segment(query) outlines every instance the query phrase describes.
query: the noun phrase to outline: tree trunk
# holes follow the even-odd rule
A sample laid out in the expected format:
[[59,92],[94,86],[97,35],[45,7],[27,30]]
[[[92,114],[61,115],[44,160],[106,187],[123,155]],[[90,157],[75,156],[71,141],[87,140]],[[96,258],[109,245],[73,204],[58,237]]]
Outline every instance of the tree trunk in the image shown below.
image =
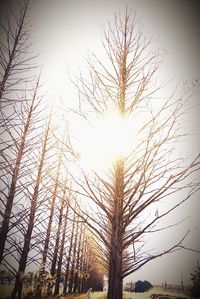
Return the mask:
[[75,269],[76,267],[76,274],[75,272],[74,282],[73,293],[76,293],[78,290],[80,281],[79,280],[80,266],[80,262],[81,246],[82,238],[83,226],[81,222],[81,226],[79,234],[78,248],[77,253],[76,264]]
[[65,274],[65,279],[63,293],[65,297],[66,295],[68,286],[69,276],[69,269],[70,265],[71,257],[72,248],[74,235],[75,219],[75,211],[73,217],[72,230],[71,235],[69,248],[67,260],[67,264]]
[[62,264],[64,248],[65,240],[66,236],[67,220],[69,208],[69,206],[67,206],[67,208],[65,216],[63,231],[62,236],[61,244],[60,249],[60,253],[58,261],[58,267],[57,271],[55,287],[54,296],[59,294],[59,283],[61,274]]
[[61,228],[63,215],[64,203],[64,198],[62,198],[62,200],[59,216],[58,225],[56,235],[56,240],[53,254],[53,258],[50,272],[52,276],[54,276],[56,271],[56,266],[58,254],[60,238]]
[[47,231],[45,239],[43,252],[42,255],[42,263],[41,263],[45,270],[47,257],[48,251],[50,238],[52,225],[54,212],[55,206],[55,202],[57,194],[57,191],[59,183],[59,179],[61,163],[62,158],[63,146],[62,148],[59,157],[57,170],[55,182],[53,194],[53,197],[51,203],[50,214],[49,218]]
[[84,276],[83,274],[81,289],[81,292],[86,292],[88,289],[87,280],[88,282],[88,273],[89,265],[88,261],[89,261],[88,253],[89,255],[88,250],[88,239],[86,235],[84,246],[83,261],[82,267],[83,271]]
[[108,292],[107,299],[122,299],[123,286],[122,271],[122,238],[123,234],[122,219],[123,211],[122,213],[123,208],[124,188],[124,162],[122,158],[119,158],[116,162],[114,167],[115,173],[114,172],[115,180],[114,205],[113,214],[112,228],[111,245],[110,252],[109,269],[108,288]]
[[77,247],[78,231],[78,222],[76,222],[76,230],[75,235],[73,248],[73,252],[72,263],[70,271],[69,284],[68,293],[72,293],[73,289],[75,274],[75,266],[76,256],[77,252],[76,254]]
[[110,257],[109,273],[108,288],[108,292],[107,299],[114,299],[112,298],[118,299],[122,299],[122,282],[123,284],[122,275],[122,257],[120,247],[119,245],[111,250]]
[[28,228],[26,233],[25,238],[23,249],[20,259],[18,271],[16,279],[14,288],[11,295],[11,299],[18,298],[21,298],[23,281],[20,277],[20,275],[23,275],[25,271],[30,244],[33,227],[34,223],[34,219],[35,215],[36,207],[37,194],[38,190],[37,190],[32,199],[31,211],[29,219]]
[[80,263],[80,275],[78,289],[78,293],[82,293],[83,291],[83,278],[84,264],[84,260],[85,244],[85,229],[83,229],[82,236],[81,248]]

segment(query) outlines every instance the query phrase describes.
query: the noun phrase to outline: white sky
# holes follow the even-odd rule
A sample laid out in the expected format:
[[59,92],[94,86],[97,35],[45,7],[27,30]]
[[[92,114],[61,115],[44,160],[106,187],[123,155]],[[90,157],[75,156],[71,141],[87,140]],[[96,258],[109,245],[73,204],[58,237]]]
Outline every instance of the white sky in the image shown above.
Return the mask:
[[[38,0],[33,2],[32,13],[35,21],[34,30],[35,47],[41,54],[40,59],[44,66],[43,77],[49,101],[57,101],[60,95],[66,104],[73,107],[77,99],[77,94],[72,85],[67,74],[67,64],[73,74],[77,73],[79,64],[84,72],[84,62],[89,50],[94,51],[101,59],[102,55],[101,40],[101,26],[113,18],[114,13],[124,9],[126,4],[136,10],[143,26],[144,34],[153,36],[153,47],[167,50],[167,57],[159,73],[160,79],[164,80],[173,78],[173,85],[180,81],[200,77],[200,65],[199,61],[200,45],[199,34],[200,29],[197,10],[195,6],[195,1],[161,1],[157,0],[143,1],[139,0],[129,1],[66,0]],[[189,274],[199,255],[189,252],[180,253],[164,257],[148,264],[132,276],[129,280],[146,279],[153,283],[171,282],[180,283],[182,272],[184,281],[189,281]],[[172,229],[164,237],[160,236],[159,240],[150,240],[151,246],[156,248],[160,243],[174,240],[189,228],[193,231],[187,243],[200,251],[200,231],[196,229],[199,225],[199,216],[200,204],[197,197],[182,206],[178,212],[171,215],[167,222],[181,218],[190,217],[176,232]],[[197,129],[199,125],[199,106],[190,114],[187,122],[191,130],[197,132],[186,146],[187,150],[193,152],[199,150],[199,133]],[[198,104],[199,98],[192,98]]]

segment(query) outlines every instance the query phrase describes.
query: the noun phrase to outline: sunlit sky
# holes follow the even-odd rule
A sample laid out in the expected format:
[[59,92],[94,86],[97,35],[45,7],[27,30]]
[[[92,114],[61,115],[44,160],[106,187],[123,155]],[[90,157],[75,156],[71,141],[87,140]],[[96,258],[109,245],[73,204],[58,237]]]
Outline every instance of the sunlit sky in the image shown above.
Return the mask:
[[[36,42],[34,46],[40,53],[40,61],[43,65],[43,77],[44,87],[47,92],[46,97],[49,102],[57,102],[60,97],[67,106],[77,106],[77,93],[69,78],[67,68],[73,76],[78,73],[79,67],[84,71],[84,61],[90,51],[96,54],[103,59],[101,43],[101,30],[108,20],[112,20],[114,13],[124,9],[126,5],[136,11],[144,32],[148,36],[153,36],[152,47],[166,50],[166,58],[158,74],[159,80],[163,81],[173,78],[170,87],[175,86],[178,82],[200,77],[200,65],[199,61],[200,45],[200,29],[196,4],[196,1],[178,1],[174,0],[162,1],[157,0],[143,1],[139,0],[127,1],[67,0],[36,0],[31,7],[31,12],[34,21],[33,32],[33,38]],[[149,263],[126,280],[146,279],[153,283],[169,282],[180,283],[182,274],[185,282],[189,282],[189,274],[200,255],[188,251],[170,255]],[[149,248],[160,248],[160,244],[171,244],[189,228],[191,233],[186,244],[200,251],[200,241],[199,216],[200,205],[197,195],[168,218],[165,223],[189,217],[181,226],[161,234],[158,239],[149,239]],[[187,123],[189,130],[195,133],[184,148],[188,153],[198,151],[199,147],[199,133],[198,129],[199,119],[199,106],[188,116]],[[195,104],[199,101],[196,95],[193,99]]]

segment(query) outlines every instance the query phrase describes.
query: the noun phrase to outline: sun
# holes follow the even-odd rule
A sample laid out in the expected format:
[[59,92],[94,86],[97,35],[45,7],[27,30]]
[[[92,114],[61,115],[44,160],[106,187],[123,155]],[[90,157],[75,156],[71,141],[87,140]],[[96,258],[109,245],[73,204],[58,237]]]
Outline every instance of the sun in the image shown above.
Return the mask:
[[105,170],[113,164],[119,157],[126,156],[129,154],[133,146],[134,140],[133,125],[133,121],[130,117],[122,118],[119,114],[115,113],[110,113],[92,120],[91,125],[83,126],[79,132],[79,137],[78,150],[80,158],[80,163],[82,168],[86,170],[91,170],[100,171]]

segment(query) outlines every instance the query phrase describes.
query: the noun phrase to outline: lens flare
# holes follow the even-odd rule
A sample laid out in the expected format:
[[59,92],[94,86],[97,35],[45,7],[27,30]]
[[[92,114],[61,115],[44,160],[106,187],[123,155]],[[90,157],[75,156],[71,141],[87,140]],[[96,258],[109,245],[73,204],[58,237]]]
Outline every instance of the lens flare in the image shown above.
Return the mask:
[[80,159],[81,166],[85,169],[90,170],[96,170],[94,171],[104,170],[110,166],[111,166],[113,162],[120,157],[128,155],[133,146],[133,121],[130,117],[123,118],[118,114],[111,113],[99,118],[92,121],[92,125],[85,128],[83,127],[80,133],[79,147]]

